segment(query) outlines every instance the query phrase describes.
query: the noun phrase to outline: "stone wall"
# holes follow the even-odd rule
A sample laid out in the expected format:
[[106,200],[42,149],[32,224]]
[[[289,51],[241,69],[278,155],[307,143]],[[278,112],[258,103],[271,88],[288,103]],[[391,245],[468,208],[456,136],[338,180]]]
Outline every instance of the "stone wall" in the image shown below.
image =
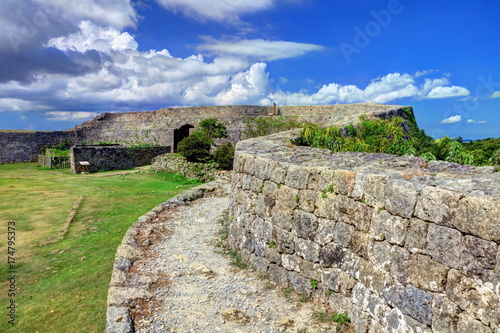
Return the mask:
[[430,162],[414,157],[398,157],[386,154],[340,153],[334,154],[325,150],[293,146],[288,142],[298,134],[292,131],[261,138],[242,141],[237,145],[231,194],[229,238],[231,246],[239,251],[244,260],[283,286],[289,286],[303,294],[312,294],[317,302],[327,303],[334,312],[349,314],[356,332],[500,332],[500,175],[489,167],[462,166],[445,162]]
[[[119,113],[104,113],[70,130],[51,132],[10,132],[0,131],[0,162],[5,163],[35,161],[36,154],[48,146],[59,145],[65,141],[77,145],[95,145],[104,143],[125,145],[155,145],[175,147],[174,132],[183,126],[188,125],[196,127],[201,120],[208,118],[216,118],[225,123],[228,129],[229,140],[234,144],[240,140],[241,133],[246,129],[244,121],[247,117],[251,117],[267,115],[272,110],[270,106],[257,106],[231,105],[229,106],[205,106],[185,108],[172,108],[150,111]],[[319,123],[326,124],[341,121],[357,120],[360,114],[367,114],[377,111],[399,112],[400,107],[368,103],[363,104],[313,106],[288,106],[278,107],[278,115],[293,116]]]
[[84,147],[72,147],[70,154],[71,169],[72,173],[80,173],[86,169],[78,162],[85,161],[90,163],[87,171],[92,172],[116,170],[123,170],[151,164],[152,160],[159,155],[166,154],[171,152],[171,147],[141,147],[89,146]]

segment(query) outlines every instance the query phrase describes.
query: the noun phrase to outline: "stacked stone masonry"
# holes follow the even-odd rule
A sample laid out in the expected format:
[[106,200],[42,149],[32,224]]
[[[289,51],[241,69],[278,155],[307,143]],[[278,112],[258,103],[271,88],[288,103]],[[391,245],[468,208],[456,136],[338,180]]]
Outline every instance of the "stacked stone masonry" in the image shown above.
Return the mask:
[[384,154],[340,153],[334,154],[326,150],[292,146],[289,140],[297,136],[296,130],[262,138],[238,142],[231,195],[229,240],[232,247],[238,250],[246,261],[273,280],[302,294],[312,294],[316,301],[328,304],[332,311],[349,315],[357,332],[500,332],[500,175],[488,167],[480,168],[440,162],[429,162],[417,157],[400,157]]

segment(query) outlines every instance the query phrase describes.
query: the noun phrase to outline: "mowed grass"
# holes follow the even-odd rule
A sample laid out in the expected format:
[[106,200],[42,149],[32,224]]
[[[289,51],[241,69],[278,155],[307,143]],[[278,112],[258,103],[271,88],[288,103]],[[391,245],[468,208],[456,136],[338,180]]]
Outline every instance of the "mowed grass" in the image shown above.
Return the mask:
[[[161,173],[144,173],[122,174],[114,172],[80,175],[73,175],[67,170],[40,170],[32,163],[0,165],[0,269],[1,277],[0,306],[0,332],[104,332],[107,294],[116,250],[127,230],[136,219],[167,199],[188,188],[200,184],[176,175]],[[16,277],[16,322],[14,326],[8,323],[7,308],[9,304],[7,273],[7,230],[9,220],[16,221],[16,267],[18,273]],[[80,198],[82,198],[76,214],[64,237],[60,237],[71,211]]]

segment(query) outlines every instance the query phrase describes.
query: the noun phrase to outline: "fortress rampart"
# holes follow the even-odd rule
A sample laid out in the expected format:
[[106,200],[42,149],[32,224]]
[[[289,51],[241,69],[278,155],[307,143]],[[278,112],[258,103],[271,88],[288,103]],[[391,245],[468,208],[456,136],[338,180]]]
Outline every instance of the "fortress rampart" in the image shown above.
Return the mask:
[[291,131],[265,137],[242,141],[237,145],[231,194],[229,244],[240,253],[245,261],[283,286],[291,287],[301,294],[312,294],[316,301],[325,303],[335,312],[348,314],[358,332],[500,332],[500,175],[488,167],[462,166],[441,161],[429,162],[417,157],[400,157],[384,154],[338,153],[307,147],[295,147],[289,143],[298,133]]
[[[154,111],[131,112],[125,113],[104,113],[72,129],[64,131],[54,131],[18,132],[0,131],[0,162],[5,163],[36,161],[36,155],[48,146],[54,146],[66,142],[79,145],[96,145],[102,143],[128,145],[139,145],[143,144],[159,146],[170,146],[175,150],[177,143],[188,134],[190,128],[195,128],[201,120],[208,118],[216,118],[225,123],[228,129],[229,140],[234,143],[240,140],[242,132],[245,128],[244,120],[248,117],[263,116],[268,115],[273,107],[261,106],[229,105],[231,106],[206,106],[183,108],[167,108]],[[362,114],[383,110],[392,110],[396,112],[401,107],[375,104],[362,104],[314,106],[277,106],[277,115],[298,117],[310,121],[325,124],[355,120]]]

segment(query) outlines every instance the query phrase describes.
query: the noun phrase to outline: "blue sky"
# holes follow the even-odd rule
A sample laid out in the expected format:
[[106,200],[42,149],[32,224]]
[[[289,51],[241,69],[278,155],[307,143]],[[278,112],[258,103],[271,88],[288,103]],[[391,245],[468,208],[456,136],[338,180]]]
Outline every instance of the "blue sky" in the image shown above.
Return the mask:
[[120,0],[3,0],[0,4],[0,129],[56,130],[68,129],[102,112],[142,111],[177,106],[244,104],[270,105],[274,102],[280,105],[336,104],[370,102],[413,106],[419,124],[432,137],[448,136],[475,139],[500,136],[500,40],[498,36],[500,5],[497,1],[423,1],[401,0],[377,1],[262,0],[144,0],[140,1]]

